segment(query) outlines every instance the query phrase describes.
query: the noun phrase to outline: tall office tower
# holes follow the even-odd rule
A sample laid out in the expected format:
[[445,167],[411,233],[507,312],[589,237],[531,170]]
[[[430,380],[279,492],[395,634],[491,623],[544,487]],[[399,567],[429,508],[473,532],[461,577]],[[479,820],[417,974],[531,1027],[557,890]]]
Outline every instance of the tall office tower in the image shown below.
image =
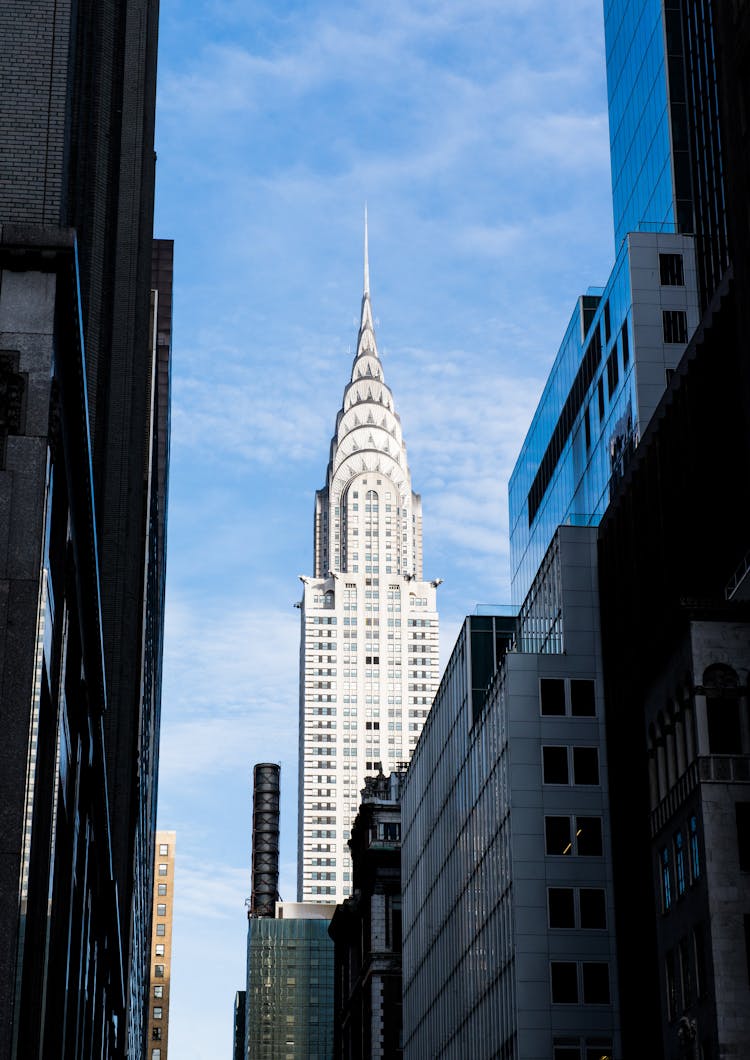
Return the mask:
[[0,675],[3,740],[0,785],[3,843],[0,859],[0,1056],[139,1056],[145,1049],[153,838],[156,786],[168,453],[171,244],[152,245],[157,0],[67,4],[40,0],[1,5],[0,14],[0,362],[0,539]]
[[151,956],[146,1060],[167,1060],[171,977],[171,961],[174,894],[176,832],[159,830],[156,834],[156,842],[154,858],[154,877],[152,921]]
[[298,862],[298,899],[313,901],[341,901],[351,891],[351,864],[347,843],[366,773],[393,771],[413,750],[437,687],[439,672],[438,617],[436,607],[436,581],[423,581],[421,497],[413,491],[400,422],[377,349],[370,296],[367,224],[365,219],[364,290],[356,352],[331,443],[326,485],[315,495],[314,576],[302,578],[304,586],[301,610]]

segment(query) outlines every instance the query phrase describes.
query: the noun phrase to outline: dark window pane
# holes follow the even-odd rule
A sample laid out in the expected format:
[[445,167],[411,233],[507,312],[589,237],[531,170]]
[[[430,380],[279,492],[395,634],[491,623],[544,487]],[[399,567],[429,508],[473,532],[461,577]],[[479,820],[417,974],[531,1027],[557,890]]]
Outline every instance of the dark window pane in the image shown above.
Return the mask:
[[663,912],[667,912],[670,908],[672,903],[671,890],[671,880],[670,857],[669,849],[665,846],[661,852],[660,858],[661,862],[662,900],[662,908]]
[[608,396],[611,398],[619,382],[619,368],[617,350],[616,345],[612,350],[607,361],[607,370]]
[[576,1045],[555,1045],[553,1052],[553,1060],[580,1060],[580,1048]]
[[600,377],[597,388],[599,416],[601,421],[604,417],[605,408],[604,397],[603,377]]
[[741,871],[746,872],[750,872],[750,802],[737,802],[735,806],[739,864]]
[[571,702],[571,712],[573,716],[595,716],[596,712],[594,684],[592,680],[575,679],[570,682]]
[[578,1000],[577,966],[575,962],[551,962],[551,975],[552,997],[553,1003],[567,1003],[576,1004]]
[[569,780],[568,771],[568,754],[567,747],[543,747],[543,779],[545,784],[568,784]]
[[573,748],[574,784],[582,784],[599,785],[598,752],[597,748]]
[[629,362],[629,337],[627,321],[625,321],[621,330],[621,339],[622,355],[623,369],[626,368]]
[[610,307],[608,301],[604,306],[603,314],[605,337],[605,343],[609,342],[611,334]]
[[612,1060],[612,1043],[610,1039],[587,1039],[585,1051],[585,1060]]
[[546,853],[553,855],[570,855],[572,851],[570,829],[570,818],[560,816],[550,816],[545,818],[545,829]]
[[575,928],[574,892],[572,888],[549,888],[548,893],[549,928]]
[[692,814],[689,820],[690,850],[690,856],[691,876],[693,883],[699,879],[701,871],[697,816]]
[[663,254],[659,253],[660,275],[660,279],[661,285],[678,286],[684,286],[684,280],[683,259],[681,254]]
[[606,907],[605,890],[597,888],[582,888],[579,893],[580,923],[581,928],[594,929],[606,929]]
[[685,1008],[689,1008],[692,1004],[693,1000],[693,963],[691,957],[689,942],[687,938],[683,938],[679,944],[679,951],[680,973],[682,985],[682,992]]
[[706,702],[708,722],[709,748],[711,754],[742,754],[742,747],[740,721],[739,702],[737,698],[728,696],[715,695],[708,697]]
[[602,856],[602,834],[601,819],[597,817],[576,817],[576,849],[579,856]]
[[668,950],[665,956],[665,977],[667,996],[667,1009],[668,1017],[670,1021],[676,1017],[678,1008],[677,982],[675,971],[675,958],[673,950]]
[[706,970],[705,947],[703,931],[703,927],[699,924],[694,930],[693,935],[693,941],[695,960],[695,981],[697,997],[701,998],[705,997],[707,989]]
[[542,715],[565,715],[565,691],[564,680],[560,679],[541,679],[540,685],[541,707],[541,711]]
[[663,334],[665,343],[682,343],[687,341],[687,329],[686,312],[679,310],[663,310]]
[[610,1000],[609,977],[608,965],[603,962],[582,962],[583,1000],[585,1004],[608,1004]]

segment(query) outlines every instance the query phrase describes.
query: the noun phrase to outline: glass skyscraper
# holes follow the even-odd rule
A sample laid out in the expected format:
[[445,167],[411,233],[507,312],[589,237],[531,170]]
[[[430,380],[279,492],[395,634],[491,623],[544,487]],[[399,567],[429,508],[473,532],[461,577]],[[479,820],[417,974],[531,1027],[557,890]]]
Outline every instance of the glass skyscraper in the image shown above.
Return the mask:
[[255,1060],[277,1060],[282,1057],[292,1060],[331,1060],[333,1046],[334,946],[327,929],[335,907],[292,903],[277,903],[275,918],[250,918],[248,934],[248,972],[246,1002],[247,1026],[247,1055]]
[[509,482],[512,599],[519,604],[526,595],[559,524],[597,525],[608,505],[612,486],[622,476],[631,453],[645,429],[684,350],[686,341],[698,323],[697,280],[692,238],[665,233],[633,232],[626,237],[605,289],[590,289],[577,303]]

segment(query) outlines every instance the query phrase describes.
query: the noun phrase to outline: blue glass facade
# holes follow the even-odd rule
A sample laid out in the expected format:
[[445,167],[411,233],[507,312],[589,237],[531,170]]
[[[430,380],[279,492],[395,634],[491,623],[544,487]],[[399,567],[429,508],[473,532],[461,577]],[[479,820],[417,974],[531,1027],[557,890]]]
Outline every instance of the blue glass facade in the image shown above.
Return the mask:
[[673,231],[677,220],[673,175],[665,27],[662,0],[611,0],[605,4],[605,31],[615,245],[618,250],[628,232],[640,230]]
[[[605,289],[592,289],[577,303],[509,483],[509,498],[512,599],[517,605],[523,601],[559,524],[597,525],[609,503],[611,484],[621,476],[627,458],[645,428],[684,349],[685,342],[698,323],[695,263],[691,237],[641,232],[627,235]],[[679,258],[679,274],[670,274],[666,267]],[[680,327],[670,332],[676,314]]]

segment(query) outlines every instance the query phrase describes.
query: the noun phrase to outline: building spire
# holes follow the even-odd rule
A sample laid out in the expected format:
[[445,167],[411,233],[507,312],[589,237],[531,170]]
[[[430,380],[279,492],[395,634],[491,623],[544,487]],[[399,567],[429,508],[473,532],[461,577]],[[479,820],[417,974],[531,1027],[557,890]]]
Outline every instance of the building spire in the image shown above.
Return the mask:
[[368,232],[368,218],[367,203],[365,203],[364,216],[364,296],[366,297],[370,295],[369,272]]

